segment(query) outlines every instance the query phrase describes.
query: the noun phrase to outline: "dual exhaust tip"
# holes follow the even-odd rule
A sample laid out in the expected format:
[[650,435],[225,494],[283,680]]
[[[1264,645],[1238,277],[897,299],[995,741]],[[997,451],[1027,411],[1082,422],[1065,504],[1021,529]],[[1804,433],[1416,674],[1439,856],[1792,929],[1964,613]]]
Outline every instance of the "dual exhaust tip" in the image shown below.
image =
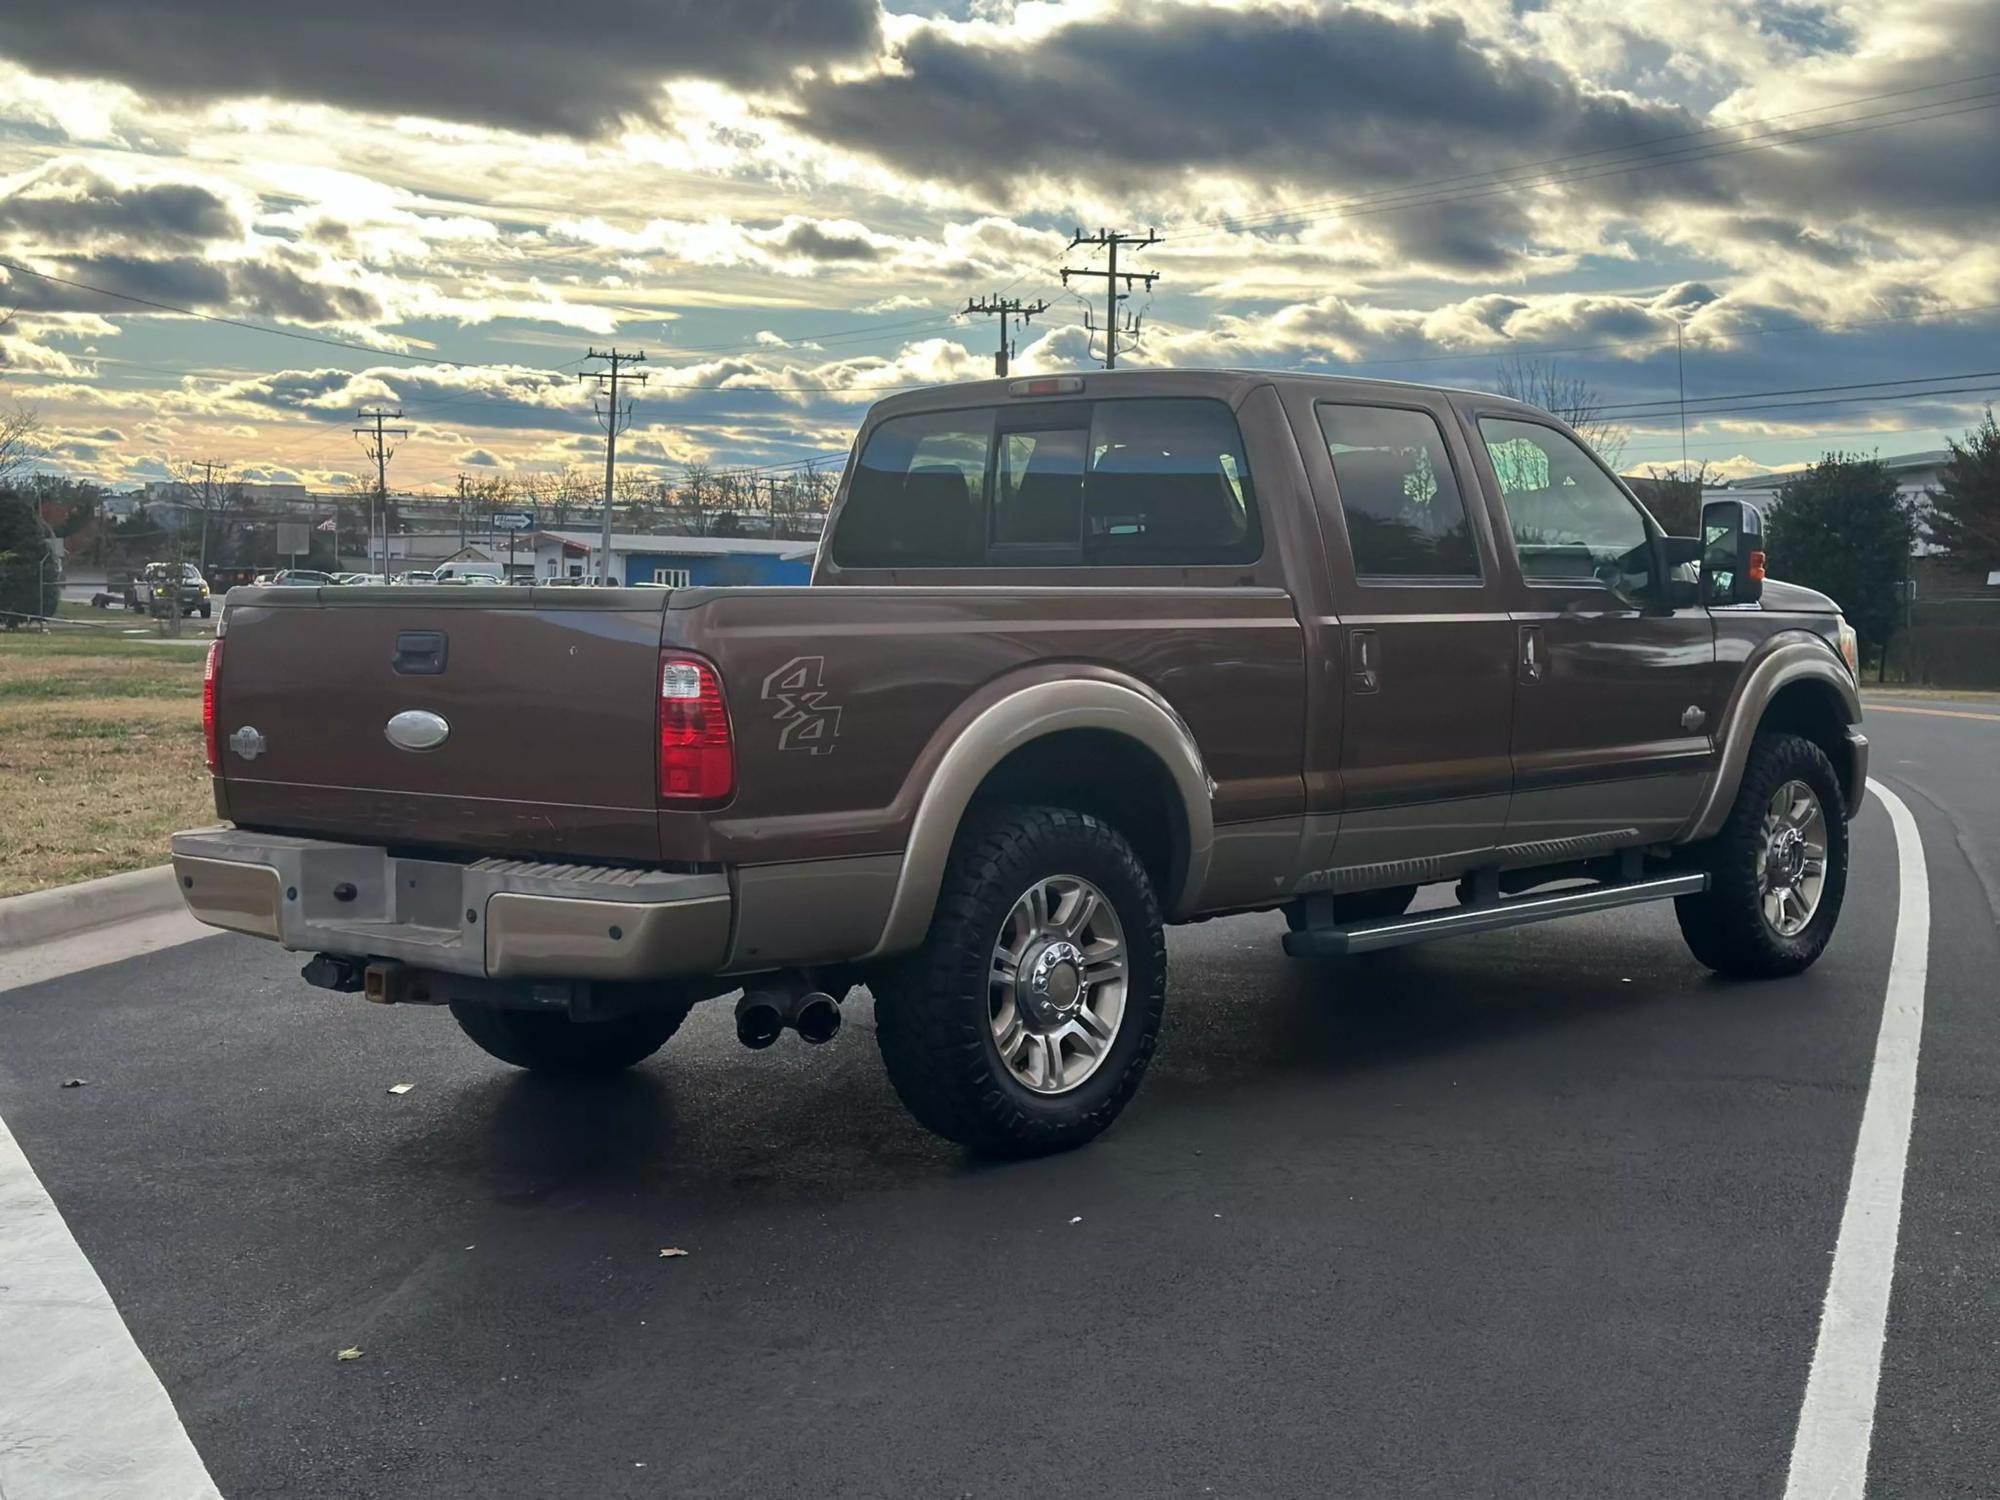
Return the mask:
[[831,995],[816,990],[795,994],[775,990],[749,990],[738,1001],[735,1014],[738,1039],[747,1047],[759,1050],[773,1045],[787,1028],[795,1031],[806,1042],[817,1046],[833,1039],[840,1029],[842,1016],[839,1004]]

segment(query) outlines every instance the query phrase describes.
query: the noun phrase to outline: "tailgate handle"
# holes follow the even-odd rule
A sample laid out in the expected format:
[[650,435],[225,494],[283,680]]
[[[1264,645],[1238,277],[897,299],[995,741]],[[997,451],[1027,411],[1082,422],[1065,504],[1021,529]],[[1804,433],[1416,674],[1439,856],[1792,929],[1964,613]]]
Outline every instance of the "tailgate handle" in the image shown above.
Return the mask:
[[392,662],[393,671],[403,675],[441,675],[445,669],[448,643],[445,633],[440,631],[408,631],[397,634]]

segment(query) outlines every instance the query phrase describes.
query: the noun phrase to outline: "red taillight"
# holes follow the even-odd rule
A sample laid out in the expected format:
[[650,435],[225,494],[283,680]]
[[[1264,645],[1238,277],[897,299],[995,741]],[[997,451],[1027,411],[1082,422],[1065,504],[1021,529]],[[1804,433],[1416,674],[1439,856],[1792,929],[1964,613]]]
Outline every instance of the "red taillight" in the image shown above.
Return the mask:
[[735,767],[730,725],[719,675],[711,664],[699,658],[669,653],[662,655],[660,671],[658,788],[660,800],[679,802],[719,802],[733,792]]
[[222,662],[223,640],[219,637],[210,643],[205,663],[202,702],[206,768],[213,775],[221,774],[221,758],[217,706],[217,695]]

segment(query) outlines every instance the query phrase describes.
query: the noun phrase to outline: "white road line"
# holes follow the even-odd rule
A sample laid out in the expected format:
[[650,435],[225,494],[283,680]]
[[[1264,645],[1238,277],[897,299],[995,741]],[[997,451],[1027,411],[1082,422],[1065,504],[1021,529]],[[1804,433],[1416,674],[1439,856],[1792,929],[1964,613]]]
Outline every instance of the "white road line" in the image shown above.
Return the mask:
[[0,1121],[0,1495],[9,1500],[219,1500],[219,1495],[160,1381],[127,1330],[102,1283],[75,1241],[4,1121]]
[[1918,827],[1903,800],[1872,779],[1868,786],[1888,812],[1895,835],[1899,878],[1898,912],[1882,1020],[1824,1307],[1789,1470],[1785,1500],[1860,1500],[1864,1492],[1893,1278],[1906,1164],[1912,1126],[1927,977],[1930,905],[1925,859]]

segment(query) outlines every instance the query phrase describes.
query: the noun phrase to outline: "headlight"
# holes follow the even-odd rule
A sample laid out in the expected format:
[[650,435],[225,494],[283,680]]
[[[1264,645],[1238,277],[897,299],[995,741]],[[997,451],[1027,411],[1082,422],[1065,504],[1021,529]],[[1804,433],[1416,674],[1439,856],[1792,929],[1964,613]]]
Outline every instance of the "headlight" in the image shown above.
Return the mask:
[[1837,617],[1837,641],[1840,654],[1850,668],[1850,673],[1859,681],[1858,635],[1844,617]]

